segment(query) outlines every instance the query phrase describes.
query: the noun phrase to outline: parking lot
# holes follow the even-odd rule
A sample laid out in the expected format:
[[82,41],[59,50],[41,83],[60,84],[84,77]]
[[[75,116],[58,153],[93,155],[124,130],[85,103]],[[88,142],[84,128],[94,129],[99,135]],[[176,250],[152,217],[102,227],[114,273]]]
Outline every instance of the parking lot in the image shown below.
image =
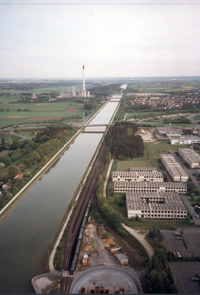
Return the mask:
[[[164,237],[164,242],[167,249],[167,251],[175,252],[179,252],[180,253],[182,257],[191,257],[192,255],[195,257],[200,257],[200,229],[196,228],[186,228],[188,229],[183,229],[183,235],[187,244],[188,249],[186,249],[184,245],[182,240],[176,239],[176,237],[174,234],[175,231],[161,231]],[[176,231],[180,232],[181,229],[177,229]]]
[[196,273],[200,274],[200,263],[198,262],[170,262],[170,267],[176,284],[179,286],[181,295],[182,294],[199,294],[200,292],[200,285],[198,281],[193,281],[189,279],[196,276],[195,275]]

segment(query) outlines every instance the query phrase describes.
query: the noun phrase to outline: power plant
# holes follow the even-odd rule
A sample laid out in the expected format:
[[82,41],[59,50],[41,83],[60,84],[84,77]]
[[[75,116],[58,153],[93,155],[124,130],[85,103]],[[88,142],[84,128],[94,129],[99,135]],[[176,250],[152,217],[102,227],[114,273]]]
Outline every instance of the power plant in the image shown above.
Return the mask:
[[84,71],[85,67],[84,64],[82,68],[83,70],[83,89],[78,91],[78,96],[81,97],[85,98],[90,96],[89,90],[88,92],[85,88],[85,76]]
[[82,90],[77,90],[76,92],[75,86],[68,86],[67,88],[67,92],[61,92],[59,96],[58,95],[57,99],[62,98],[66,98],[79,97],[83,98],[90,97],[90,92],[85,89],[85,76],[84,71],[85,67],[84,64],[82,68],[83,70],[83,86]]

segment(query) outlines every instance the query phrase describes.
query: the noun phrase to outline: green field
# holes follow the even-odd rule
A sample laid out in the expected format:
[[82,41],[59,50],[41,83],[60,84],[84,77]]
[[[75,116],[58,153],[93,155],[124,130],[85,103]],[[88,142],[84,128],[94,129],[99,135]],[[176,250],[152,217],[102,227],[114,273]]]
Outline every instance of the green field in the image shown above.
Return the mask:
[[117,171],[127,171],[132,167],[155,167],[159,169],[159,165],[161,164],[159,160],[159,155],[163,153],[167,154],[170,150],[177,151],[181,146],[181,148],[188,147],[187,145],[172,145],[168,143],[158,142],[155,142],[151,143],[146,143],[145,146],[145,152],[144,156],[139,158],[120,161],[114,160],[116,166],[115,166]]
[[182,85],[179,83],[174,83],[171,83],[159,85],[158,83],[137,83],[129,84],[128,87],[127,92],[132,92],[136,91],[140,93],[145,92],[151,93],[152,92],[164,92],[179,91],[181,92],[186,91],[190,91],[198,89],[199,85],[198,83],[195,85],[190,85],[190,83],[187,84],[189,85]]
[[0,144],[2,141],[2,136],[4,138],[6,142],[12,142],[13,138],[15,138],[15,136],[13,136],[13,135],[1,132],[0,135]]
[[194,120],[200,120],[200,114],[197,115],[192,118]]
[[[50,103],[46,103],[21,103],[11,104],[5,103],[0,105],[5,110],[0,112],[0,127],[4,126],[13,125],[24,123],[26,123],[43,120],[52,120],[58,118],[65,118],[68,122],[70,117],[77,115],[82,117],[85,112],[83,105],[78,103],[68,102],[60,102]],[[29,111],[24,111],[24,109],[29,109]],[[9,111],[6,111],[8,107]],[[77,121],[77,119],[75,120],[72,121]]]

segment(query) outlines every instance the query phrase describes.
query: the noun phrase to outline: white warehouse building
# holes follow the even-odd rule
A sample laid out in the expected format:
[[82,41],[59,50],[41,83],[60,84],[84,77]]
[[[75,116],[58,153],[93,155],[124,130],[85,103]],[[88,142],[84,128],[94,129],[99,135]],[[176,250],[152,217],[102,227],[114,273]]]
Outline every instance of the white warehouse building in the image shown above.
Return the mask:
[[179,153],[183,159],[183,160],[187,162],[191,169],[192,168],[199,168],[200,166],[200,155],[192,149],[190,148],[179,148]]
[[185,194],[187,191],[187,186],[184,184],[180,182],[132,182],[126,181],[128,182],[122,181],[115,181],[114,184],[114,191],[115,193],[134,192],[144,192],[155,193],[159,191],[164,192],[170,192],[168,193],[175,192],[181,194]]
[[181,166],[175,159],[172,155],[168,154],[161,154],[160,157],[161,160],[166,169],[173,181],[183,182],[187,182],[188,178],[188,176],[184,169]]
[[155,171],[139,171],[141,172],[135,171],[113,171],[112,176],[112,181],[132,181],[136,182],[145,181],[150,182],[148,181],[155,182],[163,182],[163,176],[161,172]]
[[171,144],[187,144],[200,143],[200,137],[196,136],[182,136],[178,138],[171,138],[170,141]]

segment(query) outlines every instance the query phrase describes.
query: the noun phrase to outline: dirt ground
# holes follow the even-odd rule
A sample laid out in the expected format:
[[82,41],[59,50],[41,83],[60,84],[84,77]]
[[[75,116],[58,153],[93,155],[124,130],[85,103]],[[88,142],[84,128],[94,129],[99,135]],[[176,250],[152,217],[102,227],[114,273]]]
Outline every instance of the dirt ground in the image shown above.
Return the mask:
[[[124,293],[135,294],[140,293],[140,289],[139,284],[135,270],[128,265],[122,267],[114,254],[111,254],[110,249],[114,246],[118,246],[115,242],[111,235],[105,239],[103,238],[105,231],[103,227],[100,227],[93,222],[86,226],[84,234],[75,276],[75,282],[70,291],[73,295],[79,293],[81,288],[84,288],[86,293],[90,293],[90,291],[95,289],[96,286],[102,286],[106,289],[112,294],[116,292],[120,294],[120,287],[124,287]],[[87,266],[82,266],[82,261],[84,253],[89,254]],[[78,276],[79,278],[77,282]]]
[[74,109],[70,108],[72,109],[68,109],[64,112],[77,112],[78,110],[79,109]]
[[146,132],[144,133],[140,132],[140,134],[139,134],[145,142],[151,141],[151,142],[156,140],[153,138],[153,134],[151,130],[149,129],[150,130],[144,129],[142,129]]
[[63,118],[59,117],[39,117],[35,116],[37,117],[30,117],[25,120],[60,120]]
[[[79,262],[77,266],[77,270],[83,270],[91,266],[115,264],[117,263],[118,265],[118,262],[114,256],[115,255],[112,255],[108,249],[111,245],[116,245],[116,244],[111,237],[106,238],[108,239],[102,239],[100,234],[104,234],[104,229],[103,231],[101,227],[98,231],[98,227],[94,224],[90,223],[92,224],[88,224],[85,230],[81,249],[79,256]],[[86,266],[82,266],[82,259],[85,252],[89,253],[88,265]]]

